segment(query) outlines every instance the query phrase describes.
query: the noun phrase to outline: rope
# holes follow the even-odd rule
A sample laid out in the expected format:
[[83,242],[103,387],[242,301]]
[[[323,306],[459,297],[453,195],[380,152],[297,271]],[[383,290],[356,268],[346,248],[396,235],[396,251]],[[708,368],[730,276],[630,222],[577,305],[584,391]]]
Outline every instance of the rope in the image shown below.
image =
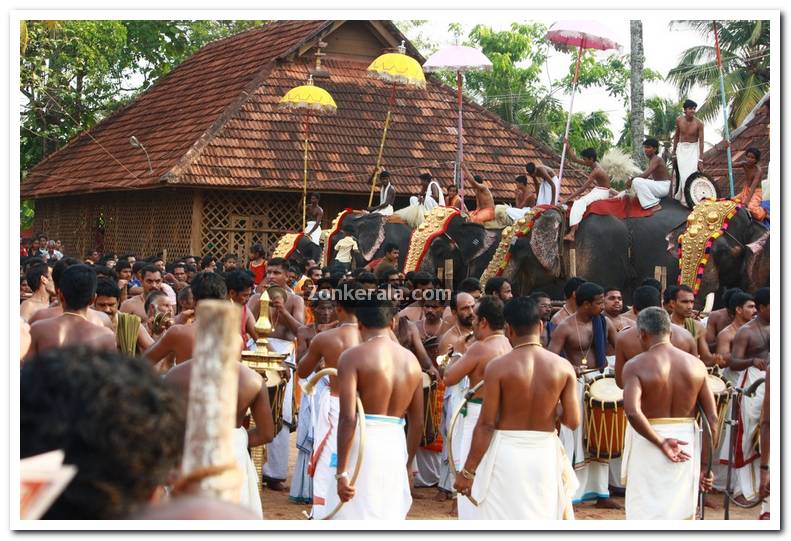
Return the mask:
[[[467,391],[462,402],[457,408],[452,418],[450,426],[448,430],[447,436],[448,462],[452,477],[455,478],[457,474],[452,449],[452,438],[456,422],[462,410],[467,404],[467,403],[484,384],[484,380],[482,380]],[[477,507],[479,504],[470,494],[467,498]]]

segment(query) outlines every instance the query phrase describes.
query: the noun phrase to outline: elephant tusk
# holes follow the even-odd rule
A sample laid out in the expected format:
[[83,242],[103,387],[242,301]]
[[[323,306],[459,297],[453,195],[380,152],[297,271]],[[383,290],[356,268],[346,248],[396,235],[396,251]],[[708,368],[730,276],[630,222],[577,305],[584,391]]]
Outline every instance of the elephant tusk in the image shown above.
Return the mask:
[[[456,422],[462,410],[467,403],[484,384],[484,380],[483,379],[465,393],[463,401],[457,408],[453,415],[447,436],[448,452],[448,464],[453,478],[455,478],[457,473],[452,450],[452,437]],[[476,507],[480,504],[469,494],[468,498]]]
[[[366,440],[365,419],[365,412],[360,397],[356,396],[357,421],[357,425],[359,433],[359,441],[357,458],[353,472],[349,482],[351,486],[354,485],[359,475],[363,459]],[[307,395],[313,395],[315,389],[315,385],[326,375],[333,376],[337,376],[337,368],[324,368],[312,376],[303,388]],[[343,506],[345,502],[339,502],[333,510],[321,520],[331,520],[340,510]],[[307,519],[313,519],[308,513],[303,512]]]

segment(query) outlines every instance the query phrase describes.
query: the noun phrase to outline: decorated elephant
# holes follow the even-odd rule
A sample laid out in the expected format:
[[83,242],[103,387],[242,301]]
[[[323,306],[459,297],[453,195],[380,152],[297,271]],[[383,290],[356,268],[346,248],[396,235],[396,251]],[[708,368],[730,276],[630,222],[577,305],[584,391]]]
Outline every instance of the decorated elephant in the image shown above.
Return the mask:
[[481,277],[482,287],[490,277],[501,276],[506,278],[511,282],[514,295],[525,295],[536,290],[542,290],[554,298],[562,298],[562,287],[565,277],[563,259],[563,238],[565,233],[566,221],[564,212],[559,207],[541,206],[532,209],[511,226],[504,229],[498,246],[486,270]]
[[321,248],[302,233],[287,233],[281,237],[272,253],[272,257],[282,257],[302,267],[306,267],[307,261],[311,259],[318,262],[321,256]]
[[341,230],[351,232],[356,238],[361,258],[357,263],[361,266],[377,258],[384,256],[384,246],[391,242],[400,247],[399,266],[404,264],[410,236],[412,232],[408,225],[401,223],[393,223],[387,220],[386,216],[377,213],[361,214],[350,209],[346,209],[338,214],[327,233],[322,249],[321,258],[321,265],[328,265],[333,259],[335,245],[340,237],[337,233]]
[[678,240],[678,255],[680,267],[680,281],[691,286],[696,294],[696,306],[701,307],[708,293],[715,292],[715,308],[720,307],[722,294],[727,288],[739,287],[750,292],[769,284],[769,233],[765,226],[752,219],[749,212],[738,203],[731,200],[701,202],[690,214],[685,230]]

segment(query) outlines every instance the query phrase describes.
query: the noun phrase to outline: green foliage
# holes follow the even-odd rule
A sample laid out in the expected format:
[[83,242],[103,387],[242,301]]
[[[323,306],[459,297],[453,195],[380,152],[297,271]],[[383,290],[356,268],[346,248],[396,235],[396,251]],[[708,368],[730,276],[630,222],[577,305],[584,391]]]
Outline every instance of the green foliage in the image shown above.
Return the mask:
[[20,205],[20,229],[23,230],[28,229],[32,227],[35,213],[34,210],[34,203],[31,201],[23,201]]
[[[763,96],[769,91],[770,77],[770,22],[765,20],[729,20],[717,22],[719,40],[728,108],[728,121],[731,129],[738,127]],[[716,61],[712,21],[673,21],[669,27],[696,30],[707,44],[692,47],[684,51],[677,66],[670,70],[666,78],[677,86],[680,96],[684,96],[694,87],[700,85],[707,89],[707,95],[703,103],[698,106],[697,114],[703,121],[710,121],[721,113],[720,74]]]
[[[20,63],[20,91],[25,98],[20,110],[20,164],[23,179],[29,169],[81,132],[92,127],[102,119],[132,99],[206,43],[257,25],[262,21],[132,21],[98,20],[36,21],[24,21]],[[21,208],[23,220],[32,212],[32,206]]]

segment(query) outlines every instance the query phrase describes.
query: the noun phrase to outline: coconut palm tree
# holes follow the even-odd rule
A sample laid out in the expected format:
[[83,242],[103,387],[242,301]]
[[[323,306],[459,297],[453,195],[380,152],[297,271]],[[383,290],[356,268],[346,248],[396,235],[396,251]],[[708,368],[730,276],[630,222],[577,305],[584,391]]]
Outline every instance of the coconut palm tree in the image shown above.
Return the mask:
[[632,136],[632,159],[641,166],[645,163],[645,157],[642,151],[642,138],[644,130],[644,99],[643,76],[644,57],[642,24],[641,20],[630,20],[630,40],[631,44],[630,59],[630,121]]
[[[769,91],[770,75],[770,22],[766,20],[731,20],[717,22],[726,93],[729,111],[729,125],[732,129],[738,126],[757,103]],[[682,53],[678,65],[670,70],[666,79],[678,87],[680,95],[684,96],[697,84],[709,90],[705,100],[698,108],[697,115],[704,121],[712,120],[720,111],[721,103],[718,67],[716,61],[712,21],[699,20],[691,21],[671,21],[670,28],[683,28],[695,30],[711,45],[700,45],[689,48]]]

